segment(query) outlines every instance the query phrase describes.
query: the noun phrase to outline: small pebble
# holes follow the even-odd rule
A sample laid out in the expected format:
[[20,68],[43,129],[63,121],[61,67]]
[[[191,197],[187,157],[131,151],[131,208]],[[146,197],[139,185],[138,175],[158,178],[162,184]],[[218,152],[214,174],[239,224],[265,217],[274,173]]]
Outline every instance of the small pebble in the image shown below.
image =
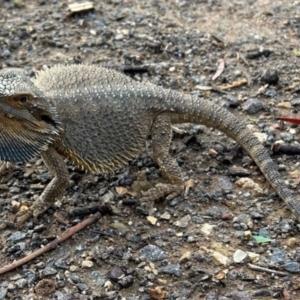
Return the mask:
[[277,91],[274,89],[268,89],[265,93],[266,96],[271,97],[275,97],[277,95]]
[[89,268],[93,267],[94,263],[92,261],[88,260],[84,260],[83,262],[82,260],[81,267],[84,268]]
[[167,220],[168,220],[172,217],[171,216],[169,212],[164,212],[160,217],[160,219]]
[[248,255],[252,263],[257,263],[260,259],[260,254],[259,254],[252,252],[247,252]]
[[292,107],[291,103],[286,101],[287,102],[281,102],[276,105],[280,108],[291,109]]
[[132,275],[127,275],[129,276],[125,276],[118,280],[118,284],[123,288],[127,288],[129,287],[134,283],[134,279]]
[[217,151],[213,149],[209,149],[209,151],[208,152],[211,157],[217,157],[218,153]]
[[207,223],[206,223],[202,225],[200,229],[201,234],[202,233],[206,236],[212,235],[210,234],[214,231],[213,230],[216,225],[211,225]]
[[237,249],[233,255],[233,258],[234,262],[239,263],[243,261],[247,256],[247,253],[239,249],[238,250]]
[[125,274],[123,270],[122,269],[122,268],[116,266],[114,267],[110,270],[110,271],[108,275],[109,279],[114,280],[112,281],[116,281],[120,279]]
[[141,258],[142,259],[146,261],[151,261],[151,262],[163,260],[163,259],[167,258],[167,256],[164,251],[163,251],[158,247],[155,245],[147,245],[140,250],[140,254]]
[[300,271],[300,267],[299,263],[295,262],[290,262],[286,264],[285,263],[284,268],[285,270],[291,273],[299,273]]
[[105,290],[108,291],[113,290],[114,286],[112,282],[109,280],[105,282],[104,285]]
[[277,70],[273,70],[267,69],[265,70],[264,70],[261,76],[261,81],[268,84],[275,85],[277,84],[279,80],[279,76]]
[[264,109],[264,104],[263,106],[262,102],[257,99],[253,98],[249,98],[247,101],[242,104],[242,109],[248,113],[249,114],[255,114]]
[[156,218],[152,216],[147,216],[147,220],[151,225],[155,225],[157,222],[157,218]]
[[281,249],[277,248],[276,247],[273,251],[273,252],[270,258],[270,263],[273,264],[284,264],[286,259],[286,255],[285,254]]
[[188,224],[191,219],[191,216],[190,215],[186,215],[186,216],[175,222],[174,221],[174,225],[179,227],[182,228],[186,228]]
[[180,269],[180,265],[178,264],[168,264],[168,265],[158,268],[158,272],[161,273],[169,274],[171,275],[175,275],[176,277],[180,277],[182,273]]
[[225,267],[230,265],[230,259],[224,255],[216,251],[214,251],[212,252],[212,256],[214,260],[214,261],[224,266],[225,266]]

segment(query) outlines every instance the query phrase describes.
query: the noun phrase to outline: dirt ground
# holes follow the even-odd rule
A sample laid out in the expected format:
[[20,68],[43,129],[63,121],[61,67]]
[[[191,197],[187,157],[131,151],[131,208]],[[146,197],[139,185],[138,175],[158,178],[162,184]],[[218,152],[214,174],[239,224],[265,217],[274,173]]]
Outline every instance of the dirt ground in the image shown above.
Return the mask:
[[[185,131],[179,132],[175,129],[170,151],[181,167],[185,180],[191,185],[186,195],[158,203],[148,210],[138,205],[136,194],[160,181],[160,172],[151,157],[151,139],[141,154],[126,167],[111,174],[84,174],[69,164],[70,185],[62,201],[37,220],[30,219],[19,231],[12,223],[15,212],[32,202],[52,179],[40,158],[25,165],[16,165],[2,173],[0,185],[0,267],[19,259],[52,241],[69,227],[82,221],[84,216],[67,214],[72,210],[108,203],[115,212],[110,215],[103,215],[100,220],[84,229],[51,251],[10,272],[0,276],[0,299],[192,299],[221,300],[300,299],[300,226],[245,152],[222,133],[203,126],[189,124],[177,128]],[[251,129],[261,140],[278,166],[286,183],[298,192],[300,188],[296,183],[300,167],[297,157],[273,152],[272,147],[278,140],[291,145],[299,142],[299,128],[278,122],[274,116],[296,114],[300,103],[300,81],[299,72],[300,1],[236,0],[230,1],[198,0],[113,0],[93,1],[94,10],[71,15],[68,11],[69,1],[22,0],[0,1],[0,67],[23,67],[31,77],[40,69],[59,63],[91,63],[115,68],[139,81],[146,81],[216,101],[246,121]],[[62,223],[54,212],[58,212],[70,220],[68,225]]]

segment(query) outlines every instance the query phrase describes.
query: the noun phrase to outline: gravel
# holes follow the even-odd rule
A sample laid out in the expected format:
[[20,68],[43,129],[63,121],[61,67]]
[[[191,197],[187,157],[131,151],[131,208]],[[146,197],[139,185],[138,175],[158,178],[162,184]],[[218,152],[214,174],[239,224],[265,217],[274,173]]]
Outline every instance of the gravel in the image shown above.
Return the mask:
[[[300,299],[298,278],[300,270],[299,233],[300,226],[274,193],[250,157],[225,135],[201,125],[182,124],[174,129],[170,153],[177,161],[187,182],[193,181],[184,195],[145,206],[140,205],[138,194],[162,182],[161,173],[153,160],[150,141],[127,167],[109,174],[86,174],[69,165],[70,185],[63,199],[40,218],[30,220],[23,228],[15,229],[12,221],[18,209],[26,209],[52,179],[40,158],[23,165],[16,165],[0,174],[0,244],[1,248],[0,265],[4,266],[42,247],[84,218],[82,214],[67,214],[70,210],[82,211],[109,204],[113,211],[49,252],[12,271],[0,276],[0,299],[80,299],[85,300],[108,299],[171,299],[250,300],[274,298]],[[138,81],[149,81],[165,87],[183,91],[218,103],[246,121],[253,132],[269,150],[287,184],[294,186],[297,179],[295,173],[299,168],[298,157],[274,154],[271,150],[274,142],[299,143],[298,128],[276,121],[274,115],[292,115],[299,106],[299,66],[297,4],[292,1],[259,0],[254,6],[242,1],[170,1],[118,0],[94,1],[94,10],[67,17],[67,1],[2,1],[0,8],[0,14],[6,17],[0,21],[0,67],[21,67],[31,76],[47,66],[59,63],[66,64],[83,62],[116,68]],[[219,87],[246,79],[249,84],[223,90]],[[212,82],[221,60],[225,61],[224,71]],[[252,235],[270,238],[271,242],[257,243]],[[260,272],[249,267],[249,263],[275,272]],[[70,223],[61,223],[55,212],[68,219]],[[52,287],[51,295],[44,296],[47,287]],[[276,271],[283,272],[285,276],[279,276]]]

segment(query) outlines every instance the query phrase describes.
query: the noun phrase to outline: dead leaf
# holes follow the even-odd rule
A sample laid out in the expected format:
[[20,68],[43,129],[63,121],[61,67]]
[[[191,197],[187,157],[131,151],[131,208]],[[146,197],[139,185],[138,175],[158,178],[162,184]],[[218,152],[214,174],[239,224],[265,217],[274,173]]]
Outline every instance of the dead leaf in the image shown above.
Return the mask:
[[127,194],[128,192],[128,191],[125,187],[119,186],[117,187],[115,187],[117,193],[123,195],[123,194]]
[[137,193],[135,192],[128,191],[127,188],[120,186],[119,187],[115,187],[117,193],[123,195],[127,194],[133,197],[136,197],[137,195]]
[[161,288],[157,287],[153,289],[151,288],[147,289],[148,293],[152,299],[158,299],[156,300],[165,299],[167,296],[167,292],[162,290]]
[[218,64],[219,62],[218,67],[215,73],[212,78],[212,82],[213,81],[219,77],[223,72],[225,68],[225,58],[223,59],[219,59]]
[[190,179],[186,181],[185,181],[184,185],[187,187],[194,187],[195,185],[195,180],[194,179]]
[[226,271],[225,273],[222,269],[218,274],[213,277],[213,278],[217,280],[221,280],[225,278],[226,276]]
[[193,188],[195,184],[195,180],[194,179],[190,179],[188,180],[184,183],[185,187],[184,197],[186,197],[188,195],[190,188]]

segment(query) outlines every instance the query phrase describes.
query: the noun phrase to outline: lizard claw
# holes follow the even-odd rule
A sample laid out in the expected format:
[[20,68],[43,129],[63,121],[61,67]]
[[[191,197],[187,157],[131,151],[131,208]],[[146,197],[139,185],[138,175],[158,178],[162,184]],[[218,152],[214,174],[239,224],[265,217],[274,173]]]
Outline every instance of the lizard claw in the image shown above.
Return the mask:
[[184,187],[180,185],[166,184],[158,183],[155,187],[151,188],[142,194],[142,196],[140,200],[141,203],[159,200],[161,198],[166,197],[167,201],[172,199],[178,195],[183,191]]
[[19,211],[15,216],[13,220],[17,227],[19,228],[23,226],[25,222],[33,216],[33,211],[30,207],[28,210],[24,211]]
[[43,203],[40,203],[39,199],[37,199],[32,205],[32,206],[28,208],[28,210],[19,211],[16,215],[14,219],[14,221],[19,228],[23,226],[26,221],[32,217],[36,218],[47,210],[49,207]]

